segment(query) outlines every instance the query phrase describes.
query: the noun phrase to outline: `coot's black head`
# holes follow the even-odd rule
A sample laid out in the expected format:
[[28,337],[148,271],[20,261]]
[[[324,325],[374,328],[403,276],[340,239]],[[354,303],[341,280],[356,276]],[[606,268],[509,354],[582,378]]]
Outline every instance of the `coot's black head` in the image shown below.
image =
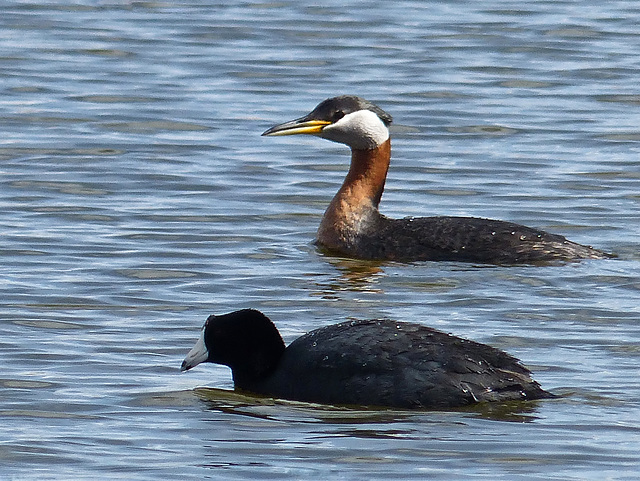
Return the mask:
[[360,97],[347,95],[327,99],[322,102],[311,112],[305,116],[273,127],[264,132],[262,136],[276,136],[302,134],[311,134],[334,141],[346,144],[355,149],[373,149],[389,138],[388,127],[392,121],[392,116],[371,102]]
[[285,349],[284,343],[277,329],[270,319],[259,311],[251,309],[245,309],[222,315],[211,315],[205,323],[200,339],[187,355],[182,364],[181,370],[185,371],[203,362],[211,362],[228,366],[232,369],[234,380],[242,379],[257,380],[271,372],[275,367]]

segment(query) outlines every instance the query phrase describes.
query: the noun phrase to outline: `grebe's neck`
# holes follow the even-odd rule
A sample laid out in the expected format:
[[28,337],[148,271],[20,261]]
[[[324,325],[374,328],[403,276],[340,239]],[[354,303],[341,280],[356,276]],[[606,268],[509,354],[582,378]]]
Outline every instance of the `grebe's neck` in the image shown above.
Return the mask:
[[363,203],[370,204],[377,208],[383,192],[390,162],[391,148],[390,138],[374,149],[366,150],[352,150],[351,162],[349,171],[340,189],[334,198],[334,200],[339,197],[349,200],[351,204],[355,205]]
[[390,161],[391,149],[390,138],[375,148],[364,150],[352,149],[351,165],[348,173],[342,185],[325,212],[318,231],[318,242],[330,248],[339,249],[346,244],[351,244],[359,233],[366,232],[368,227],[379,217],[378,206],[383,192]]

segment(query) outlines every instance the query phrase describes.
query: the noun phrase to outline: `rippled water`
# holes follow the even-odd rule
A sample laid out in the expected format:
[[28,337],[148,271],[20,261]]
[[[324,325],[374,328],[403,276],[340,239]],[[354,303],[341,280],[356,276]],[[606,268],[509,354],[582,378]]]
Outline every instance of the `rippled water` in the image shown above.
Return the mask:
[[[77,0],[52,2],[4,1],[0,7],[2,293],[0,403],[0,478],[5,479],[311,479],[637,479],[640,469],[640,256],[638,245],[640,174],[639,5],[633,1],[553,1],[325,2],[315,7],[293,2],[141,2]],[[499,406],[455,412],[357,411],[233,395],[229,369],[209,364],[180,375],[179,366],[207,315],[244,307],[260,308],[275,320],[287,342],[315,327],[348,318],[388,317],[416,321],[507,350],[525,361],[543,386],[562,397],[523,406]],[[323,211],[347,171],[348,149],[315,138],[260,138],[269,126],[305,114],[323,99],[343,92],[364,95],[394,115],[394,157],[381,210],[392,216],[442,214],[493,217],[543,228],[618,254],[618,259],[539,267],[492,267],[453,263],[375,264],[324,256],[311,243]]]

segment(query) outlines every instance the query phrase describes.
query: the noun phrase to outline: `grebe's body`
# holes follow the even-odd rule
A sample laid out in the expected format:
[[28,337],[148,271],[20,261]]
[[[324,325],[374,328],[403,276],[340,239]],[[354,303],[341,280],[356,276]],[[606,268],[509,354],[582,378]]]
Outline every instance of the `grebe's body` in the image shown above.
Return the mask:
[[212,362],[229,366],[232,370],[235,389],[289,400],[345,405],[390,406],[404,408],[447,408],[463,406],[479,402],[528,400],[554,397],[531,378],[531,373],[514,357],[493,347],[453,336],[419,324],[385,320],[348,321],[314,330],[297,339],[286,347],[277,329],[265,315],[256,310],[246,309],[208,318],[199,340],[183,361],[181,370],[185,371],[203,362]]
[[390,161],[391,147],[388,127],[392,120],[391,116],[370,102],[356,96],[343,96],[324,100],[307,116],[273,127],[262,134],[272,136],[281,135],[310,134],[348,145],[352,152],[350,168],[344,182],[327,209],[319,227],[317,239],[319,246],[343,256],[366,259],[410,261],[417,260],[452,260],[493,263],[528,263],[569,260],[607,258],[611,255],[593,248],[572,242],[562,236],[508,222],[480,218],[440,216],[392,219],[381,214],[377,209],[382,195]]

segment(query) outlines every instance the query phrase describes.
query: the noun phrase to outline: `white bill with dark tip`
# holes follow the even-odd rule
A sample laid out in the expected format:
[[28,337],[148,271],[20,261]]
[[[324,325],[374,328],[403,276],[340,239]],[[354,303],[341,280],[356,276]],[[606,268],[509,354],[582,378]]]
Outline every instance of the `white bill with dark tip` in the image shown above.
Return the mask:
[[209,353],[205,343],[204,336],[205,331],[203,327],[200,337],[194,346],[189,352],[182,363],[181,367],[181,371],[185,371],[190,369],[201,363],[206,361],[208,359]]

